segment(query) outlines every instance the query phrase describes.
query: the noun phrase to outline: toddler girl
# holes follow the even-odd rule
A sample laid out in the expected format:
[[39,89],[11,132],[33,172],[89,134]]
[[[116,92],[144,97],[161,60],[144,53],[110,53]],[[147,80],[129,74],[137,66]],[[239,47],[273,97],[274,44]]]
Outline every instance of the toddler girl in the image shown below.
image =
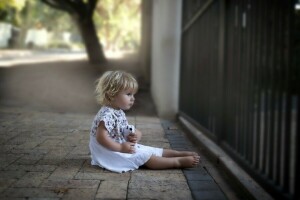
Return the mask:
[[127,110],[132,107],[135,99],[134,96],[138,88],[138,84],[134,77],[130,74],[122,71],[106,71],[100,78],[97,83],[96,90],[97,100],[102,106],[101,108],[94,118],[91,129],[89,146],[91,153],[91,165],[97,165],[108,170],[120,173],[136,169],[143,165],[151,169],[187,168],[196,166],[199,162],[200,158],[196,152],[182,151],[178,151],[167,149],[158,148],[137,144],[141,138],[141,132],[133,127],[132,125],[129,125],[123,110]]

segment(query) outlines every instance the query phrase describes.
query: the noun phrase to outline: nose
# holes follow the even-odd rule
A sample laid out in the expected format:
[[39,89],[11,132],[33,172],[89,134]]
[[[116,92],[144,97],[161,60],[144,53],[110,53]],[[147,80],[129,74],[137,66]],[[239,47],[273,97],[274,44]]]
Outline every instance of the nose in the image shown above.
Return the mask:
[[134,101],[135,100],[135,96],[134,98],[133,94],[131,100]]

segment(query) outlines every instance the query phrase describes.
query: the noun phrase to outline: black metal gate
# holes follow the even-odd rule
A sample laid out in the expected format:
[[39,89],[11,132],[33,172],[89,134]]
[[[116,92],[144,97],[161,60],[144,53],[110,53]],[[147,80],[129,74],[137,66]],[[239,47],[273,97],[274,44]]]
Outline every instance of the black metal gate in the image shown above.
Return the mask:
[[183,13],[180,96],[180,114],[189,120],[201,129],[214,140],[237,161],[260,183],[274,196],[289,199],[299,199],[299,193],[296,189],[296,183],[299,179],[299,90],[300,81],[299,66],[299,11],[295,6],[296,2],[286,0],[268,1],[252,0],[244,1],[234,0],[230,1],[212,0],[201,1],[191,0],[184,0],[183,5]]

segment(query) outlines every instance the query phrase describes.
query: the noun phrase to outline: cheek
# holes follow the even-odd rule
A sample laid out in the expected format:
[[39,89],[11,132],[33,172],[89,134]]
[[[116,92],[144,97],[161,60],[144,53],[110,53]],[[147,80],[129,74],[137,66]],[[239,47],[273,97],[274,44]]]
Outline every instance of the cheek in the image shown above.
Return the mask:
[[128,99],[125,95],[121,100],[122,103],[125,103],[129,101],[129,97]]

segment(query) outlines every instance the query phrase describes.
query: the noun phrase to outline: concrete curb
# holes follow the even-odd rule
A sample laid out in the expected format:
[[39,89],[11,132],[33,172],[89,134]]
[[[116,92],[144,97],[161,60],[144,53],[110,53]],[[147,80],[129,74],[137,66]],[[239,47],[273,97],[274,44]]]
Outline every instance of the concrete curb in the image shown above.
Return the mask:
[[188,130],[192,137],[206,149],[210,155],[218,161],[221,165],[237,182],[241,186],[244,191],[248,193],[250,199],[257,199],[272,200],[273,198],[254,180],[240,167],[238,166],[236,162],[231,159],[221,148],[194,126],[183,117],[179,116],[179,120],[182,125]]

